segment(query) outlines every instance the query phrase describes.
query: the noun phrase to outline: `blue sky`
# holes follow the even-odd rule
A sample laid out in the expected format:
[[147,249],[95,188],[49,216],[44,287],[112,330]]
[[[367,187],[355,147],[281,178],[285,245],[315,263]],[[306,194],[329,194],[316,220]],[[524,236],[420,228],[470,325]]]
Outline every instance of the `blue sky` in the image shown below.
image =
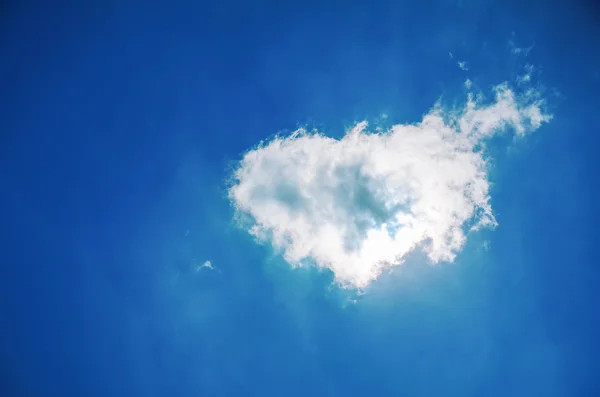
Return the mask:
[[[3,12],[0,115],[1,143],[3,274],[0,292],[0,387],[6,396],[143,396],[254,395],[591,396],[598,392],[598,300],[597,205],[600,57],[599,11],[588,4],[472,1],[402,2],[180,2],[148,3],[125,1],[118,4],[12,4]],[[343,193],[326,202],[314,191],[343,185],[338,179],[303,187],[291,179],[297,169],[290,162],[298,152],[327,167],[342,159],[378,165],[385,147],[392,159],[421,154],[419,142],[395,156],[396,145],[376,145],[356,158],[347,154],[366,146],[338,143],[326,149],[325,138],[314,140],[315,153],[288,136],[300,127],[343,141],[346,130],[366,119],[372,129],[419,123],[438,100],[443,109],[463,109],[469,91],[484,96],[478,110],[494,104],[493,87],[506,81],[518,98],[509,107],[521,114],[529,103],[553,117],[539,125],[516,139],[510,124],[505,134],[486,139],[486,174],[476,181],[489,184],[489,202],[498,227],[465,234],[465,243],[451,247],[457,257],[432,265],[426,251],[409,251],[402,264],[370,280],[362,294],[338,288],[336,280],[348,273],[345,258],[325,249],[306,267],[293,269],[292,242],[276,251],[269,236],[261,245],[235,217],[247,203],[254,205],[245,215],[260,216],[276,230],[286,230],[290,223],[260,209],[263,202],[281,204],[278,188],[290,188],[328,208],[346,208]],[[245,153],[263,153],[273,166],[250,168],[243,182],[232,179]],[[462,227],[426,217],[425,233],[433,242]],[[279,133],[295,152],[252,152],[258,143]],[[319,217],[304,208],[309,222],[323,218],[330,227],[354,227],[350,217]],[[232,183],[263,192],[262,201],[231,196]],[[422,194],[453,213],[462,208],[442,194]],[[426,175],[442,185],[453,179],[435,179],[446,169],[459,170],[446,176],[459,176],[464,168],[440,167]],[[295,228],[299,242],[317,250],[324,245]],[[481,211],[486,199],[459,202]],[[450,166],[472,166],[480,157],[470,157],[466,163],[448,162]],[[394,172],[410,165],[423,170],[423,161],[390,168]],[[383,191],[398,185],[385,180]],[[496,128],[506,119],[495,115]],[[429,129],[433,143],[439,130]],[[326,154],[343,146],[336,157]],[[442,253],[443,244],[428,253]]]

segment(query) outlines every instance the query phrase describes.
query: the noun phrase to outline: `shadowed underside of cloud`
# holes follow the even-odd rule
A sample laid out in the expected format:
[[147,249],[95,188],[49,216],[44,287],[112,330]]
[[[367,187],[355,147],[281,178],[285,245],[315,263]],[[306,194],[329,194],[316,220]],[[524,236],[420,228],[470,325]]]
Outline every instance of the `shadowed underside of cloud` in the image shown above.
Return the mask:
[[297,130],[288,137],[277,137],[247,152],[234,173],[228,195],[238,214],[246,215],[250,222],[245,228],[261,242],[270,243],[292,267],[311,264],[332,270],[337,282],[345,286],[363,288],[378,276],[384,268],[399,265],[411,251],[422,248],[431,262],[452,261],[464,245],[468,231],[497,225],[490,204],[485,142],[493,136],[510,130],[519,137],[537,128],[552,117],[542,112],[543,102],[533,91],[517,96],[506,83],[494,88],[494,100],[487,103],[469,93],[463,108],[446,111],[439,102],[419,123],[408,125],[395,125],[384,131],[369,132],[367,122],[359,122],[339,141],[316,131]]

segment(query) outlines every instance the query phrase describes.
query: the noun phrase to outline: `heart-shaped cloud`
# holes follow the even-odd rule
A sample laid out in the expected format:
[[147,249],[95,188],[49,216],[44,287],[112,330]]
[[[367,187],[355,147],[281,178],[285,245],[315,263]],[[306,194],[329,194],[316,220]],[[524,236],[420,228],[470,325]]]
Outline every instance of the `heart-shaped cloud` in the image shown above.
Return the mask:
[[358,123],[339,140],[301,129],[286,137],[277,137],[247,152],[234,173],[234,182],[229,191],[229,196],[239,214],[248,214],[251,222],[247,230],[261,242],[270,242],[293,267],[313,262],[318,267],[331,269],[339,283],[358,288],[365,287],[380,274],[383,268],[401,264],[406,256],[417,247],[422,247],[432,262],[452,261],[465,244],[467,230],[496,226],[491,206],[484,144],[487,139],[503,131],[512,130],[519,136],[537,128],[552,117],[542,111],[543,102],[531,92],[518,98],[506,83],[495,88],[495,101],[485,104],[469,95],[463,108],[458,111],[445,111],[439,103],[418,123],[411,125],[395,125],[385,131],[367,132],[367,122]]

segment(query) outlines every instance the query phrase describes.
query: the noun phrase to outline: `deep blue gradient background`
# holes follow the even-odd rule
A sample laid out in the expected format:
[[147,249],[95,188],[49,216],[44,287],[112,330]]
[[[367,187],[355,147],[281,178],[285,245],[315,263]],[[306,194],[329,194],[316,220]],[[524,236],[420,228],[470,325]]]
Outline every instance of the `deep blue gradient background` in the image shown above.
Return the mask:
[[[177,2],[30,2],[8,4],[2,10],[0,80],[0,175],[1,179],[0,394],[4,396],[166,396],[269,395],[546,396],[596,396],[600,391],[598,371],[600,309],[598,237],[599,159],[600,26],[597,9],[588,4],[507,1],[343,2]],[[346,305],[343,294],[328,288],[331,275],[290,268],[235,227],[225,194],[226,178],[242,152],[276,132],[308,123],[338,137],[351,122],[387,113],[393,122],[415,122],[439,97],[454,98],[466,76],[483,88],[517,77],[526,61],[538,67],[555,120],[510,150],[495,148],[492,200],[500,228],[475,236],[454,264],[430,268],[416,258],[398,272],[382,279],[355,305]],[[508,41],[513,39],[523,47],[536,43],[527,59],[511,55]],[[191,266],[210,258],[220,271],[193,273]],[[455,66],[456,59],[468,60],[472,69],[465,73]],[[492,242],[490,251],[480,249],[484,238]]]

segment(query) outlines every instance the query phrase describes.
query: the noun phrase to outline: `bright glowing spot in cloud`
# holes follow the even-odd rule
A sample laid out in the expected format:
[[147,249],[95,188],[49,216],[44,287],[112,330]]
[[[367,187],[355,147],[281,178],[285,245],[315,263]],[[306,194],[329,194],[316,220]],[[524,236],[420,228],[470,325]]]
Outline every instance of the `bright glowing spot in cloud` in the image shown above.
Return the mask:
[[332,270],[338,283],[362,289],[379,275],[384,268],[399,265],[413,249],[423,249],[431,262],[452,261],[464,245],[468,231],[497,225],[490,204],[486,158],[484,154],[485,140],[508,129],[520,136],[551,119],[542,109],[543,102],[533,92],[519,97],[506,84],[495,87],[495,99],[490,103],[483,103],[469,94],[463,109],[448,111],[438,104],[418,123],[411,125],[394,125],[386,131],[369,133],[366,122],[357,123],[342,139],[337,140],[316,132],[310,132],[300,129],[288,137],[278,137],[247,152],[235,172],[229,196],[238,214],[249,216],[248,231],[261,242],[271,243],[293,267],[311,264]]

